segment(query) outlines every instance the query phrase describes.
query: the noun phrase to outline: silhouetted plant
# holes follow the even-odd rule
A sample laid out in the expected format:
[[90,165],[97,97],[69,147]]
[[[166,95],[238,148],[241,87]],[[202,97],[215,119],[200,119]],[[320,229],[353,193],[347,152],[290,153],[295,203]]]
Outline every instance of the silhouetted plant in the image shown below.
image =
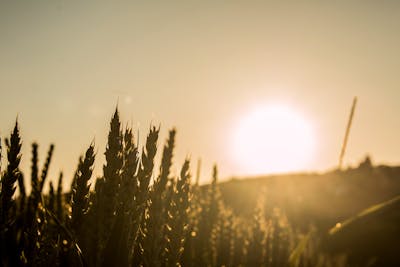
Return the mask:
[[6,172],[3,176],[1,180],[1,210],[0,224],[2,228],[7,226],[9,222],[10,217],[10,210],[14,204],[13,197],[15,190],[15,184],[17,181],[20,174],[19,169],[19,165],[21,158],[20,152],[21,148],[21,140],[19,134],[18,122],[16,122],[14,129],[9,139],[4,139],[7,147],[7,154],[8,164]]
[[[19,170],[19,165],[21,157],[20,153],[21,147],[21,140],[19,134],[18,122],[16,122],[13,132],[11,134],[10,139],[5,139],[7,150],[7,157],[8,163],[7,168],[1,179],[0,204],[0,251],[1,263],[5,265],[14,265],[17,261],[17,242],[19,242],[12,237],[17,233],[17,229],[15,227],[15,222],[17,218],[15,201],[13,199],[15,191],[15,184],[21,174]],[[1,160],[1,154],[0,156],[0,162]],[[1,147],[1,140],[0,145]]]
[[60,172],[58,180],[57,190],[56,201],[56,213],[58,220],[63,221],[64,213],[63,200],[64,202],[63,189],[63,174],[64,173]]
[[82,234],[80,232],[81,226],[83,222],[83,218],[87,211],[89,207],[89,192],[90,186],[89,181],[91,177],[93,170],[93,166],[95,158],[94,149],[93,143],[86,151],[84,159],[81,158],[79,159],[78,168],[75,174],[75,183],[72,191],[71,204],[71,211],[70,224],[78,239]]
[[111,235],[110,229],[113,229],[116,217],[117,199],[121,176],[121,172],[123,164],[123,140],[118,110],[116,109],[110,123],[110,128],[105,156],[106,160],[103,169],[104,184],[101,191],[101,194],[96,194],[99,202],[97,213],[99,226],[98,227],[98,233],[97,264],[102,264],[103,259],[102,255]]
[[177,181],[176,186],[169,209],[168,216],[166,241],[167,239],[166,254],[166,266],[180,266],[181,260],[180,259],[184,249],[184,238],[188,229],[190,201],[190,183],[189,160],[185,160],[181,170],[179,178]]
[[134,265],[142,263],[143,257],[143,238],[144,218],[147,207],[149,194],[149,186],[151,178],[153,173],[154,165],[154,160],[156,153],[157,149],[157,145],[159,130],[154,127],[151,127],[148,135],[146,140],[146,144],[142,151],[140,163],[137,176],[139,185],[135,197],[135,201],[132,215],[133,223],[133,238],[134,242],[130,257]]
[[48,199],[46,207],[51,213],[55,214],[56,209],[55,206],[56,201],[55,200],[56,196],[55,195],[53,183],[50,180],[49,186],[49,190]]
[[160,168],[160,172],[158,176],[150,190],[147,213],[143,225],[143,252],[144,250],[143,258],[146,266],[161,266],[162,262],[161,256],[162,250],[165,246],[164,244],[165,240],[163,234],[167,219],[168,206],[165,205],[170,203],[165,201],[167,192],[166,192],[168,180],[172,163],[174,145],[176,132],[174,129],[169,132],[169,137],[164,147]]
[[266,261],[266,248],[267,250],[266,241],[267,234],[268,228],[267,230],[268,225],[265,219],[264,204],[265,196],[261,195],[258,200],[257,205],[255,209],[253,217],[250,224],[250,236],[246,250],[246,257],[247,255],[246,262],[247,266],[265,266],[267,262]]

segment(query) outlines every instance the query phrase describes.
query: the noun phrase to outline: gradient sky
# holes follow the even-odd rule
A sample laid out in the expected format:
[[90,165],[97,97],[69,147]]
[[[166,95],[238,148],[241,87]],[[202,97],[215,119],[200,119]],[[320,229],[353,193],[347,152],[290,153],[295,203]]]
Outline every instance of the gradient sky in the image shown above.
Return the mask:
[[240,168],[231,157],[232,135],[239,119],[256,105],[267,103],[281,103],[302,113],[315,129],[317,148],[314,159],[300,170],[323,170],[336,166],[353,95],[358,96],[359,100],[345,160],[345,164],[355,164],[368,153],[376,163],[400,164],[400,3],[396,1],[339,1],[329,3],[320,1],[179,1],[0,1],[0,136],[8,136],[18,113],[24,145],[23,167],[29,174],[30,142],[39,141],[42,161],[50,141],[56,144],[54,159],[50,173],[53,180],[60,169],[64,170],[67,180],[71,179],[79,157],[95,137],[98,154],[96,171],[100,173],[110,117],[118,101],[123,121],[140,128],[141,138],[145,135],[151,122],[156,125],[161,124],[161,147],[169,128],[176,126],[178,130],[175,164],[177,169],[186,155],[190,155],[194,165],[198,157],[203,158],[202,180],[209,180],[212,162],[218,163],[221,177],[251,174],[251,170]]

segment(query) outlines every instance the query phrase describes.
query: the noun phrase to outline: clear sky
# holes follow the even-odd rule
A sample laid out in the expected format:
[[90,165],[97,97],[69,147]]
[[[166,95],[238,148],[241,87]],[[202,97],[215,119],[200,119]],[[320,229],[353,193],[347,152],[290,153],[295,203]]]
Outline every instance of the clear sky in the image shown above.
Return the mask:
[[[203,160],[202,179],[208,181],[212,162],[218,163],[221,177],[225,177],[274,172],[278,170],[265,163],[265,167],[255,170],[238,163],[232,152],[238,145],[234,140],[242,121],[252,114],[255,107],[284,106],[306,122],[313,133],[314,147],[294,148],[293,152],[299,158],[302,153],[310,159],[301,165],[287,165],[287,171],[324,170],[336,166],[353,95],[359,99],[345,160],[345,164],[355,164],[369,152],[376,163],[400,164],[400,5],[398,1],[310,1],[139,1],[4,1],[0,1],[0,137],[8,135],[18,114],[24,143],[24,167],[29,174],[30,142],[39,141],[42,161],[50,141],[56,144],[54,159],[50,173],[53,180],[60,169],[64,170],[67,179],[71,178],[79,157],[94,138],[98,149],[97,172],[101,170],[109,121],[118,100],[123,121],[131,123],[144,136],[151,122],[156,125],[161,124],[161,146],[169,128],[176,126],[178,130],[176,158],[177,167],[182,163],[185,155],[190,155],[194,164],[200,156]],[[266,159],[276,152],[265,151]],[[252,139],[248,134],[240,138]]]

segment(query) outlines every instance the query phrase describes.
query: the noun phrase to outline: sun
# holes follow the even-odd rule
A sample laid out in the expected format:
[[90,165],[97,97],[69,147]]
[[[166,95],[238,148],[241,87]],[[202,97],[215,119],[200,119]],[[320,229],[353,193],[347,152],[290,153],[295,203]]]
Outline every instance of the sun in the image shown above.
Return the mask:
[[315,136],[313,127],[306,117],[299,112],[288,106],[282,105],[264,105],[251,110],[243,116],[236,126],[233,137],[232,152],[235,161],[241,171],[250,174],[258,174],[288,172],[301,170],[305,169],[314,158],[315,142]]

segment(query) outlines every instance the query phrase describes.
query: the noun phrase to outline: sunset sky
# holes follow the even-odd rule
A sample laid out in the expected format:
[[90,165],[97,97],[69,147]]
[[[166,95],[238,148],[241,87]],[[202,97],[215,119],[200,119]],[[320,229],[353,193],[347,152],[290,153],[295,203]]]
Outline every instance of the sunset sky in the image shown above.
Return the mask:
[[[197,159],[203,158],[202,181],[209,181],[212,163],[218,163],[221,178],[279,172],[326,170],[336,166],[353,97],[358,96],[358,103],[344,164],[353,166],[369,153],[375,163],[400,164],[400,3],[396,1],[346,1],[331,3],[316,1],[50,1],[0,1],[0,137],[8,136],[18,114],[23,141],[23,169],[29,174],[30,144],[38,140],[42,162],[50,142],[54,142],[56,146],[50,174],[54,180],[61,169],[68,180],[72,177],[79,157],[94,138],[97,150],[96,173],[100,174],[110,119],[118,101],[122,120],[140,131],[141,139],[147,133],[150,123],[161,126],[160,148],[170,128],[176,126],[177,136],[175,165],[178,169],[187,154],[191,157],[194,171]],[[287,124],[279,124],[277,132],[274,121],[283,119]]]

